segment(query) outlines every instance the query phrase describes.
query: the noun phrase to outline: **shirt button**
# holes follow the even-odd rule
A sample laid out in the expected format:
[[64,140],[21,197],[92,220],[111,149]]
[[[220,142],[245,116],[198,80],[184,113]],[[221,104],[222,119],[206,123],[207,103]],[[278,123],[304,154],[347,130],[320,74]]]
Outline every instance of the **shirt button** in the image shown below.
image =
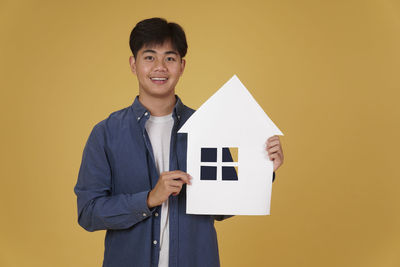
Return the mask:
[[146,113],[143,115],[147,116],[148,114],[148,112],[144,112]]
[[145,217],[148,215],[145,213],[142,214],[144,218]]
[[140,117],[138,117],[137,120],[140,120]]
[[160,215],[156,212],[155,215],[157,217]]
[[154,240],[153,243],[155,245],[158,243],[157,240]]

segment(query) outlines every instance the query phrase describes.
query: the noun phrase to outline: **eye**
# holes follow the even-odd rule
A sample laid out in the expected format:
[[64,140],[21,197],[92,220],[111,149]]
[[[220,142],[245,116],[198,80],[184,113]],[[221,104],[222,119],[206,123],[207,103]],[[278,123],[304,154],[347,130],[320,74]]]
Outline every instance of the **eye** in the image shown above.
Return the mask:
[[154,59],[154,57],[150,55],[146,56],[143,58],[146,60],[150,60],[150,61]]
[[167,57],[166,60],[169,61],[175,61],[177,60],[173,57]]

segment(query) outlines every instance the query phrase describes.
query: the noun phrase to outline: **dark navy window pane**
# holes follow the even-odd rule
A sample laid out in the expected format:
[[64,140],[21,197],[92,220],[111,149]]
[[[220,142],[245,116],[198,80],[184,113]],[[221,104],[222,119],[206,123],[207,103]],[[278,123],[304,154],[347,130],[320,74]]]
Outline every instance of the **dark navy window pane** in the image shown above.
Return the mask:
[[217,148],[201,148],[201,161],[204,162],[216,162],[217,160]]
[[222,158],[223,162],[233,162],[233,159],[231,154],[229,148],[223,148],[222,152],[223,154],[222,153]]
[[222,180],[238,180],[238,178],[237,173],[235,167],[222,167]]
[[217,167],[211,166],[201,166],[201,172],[200,179],[203,180],[216,180],[217,176]]

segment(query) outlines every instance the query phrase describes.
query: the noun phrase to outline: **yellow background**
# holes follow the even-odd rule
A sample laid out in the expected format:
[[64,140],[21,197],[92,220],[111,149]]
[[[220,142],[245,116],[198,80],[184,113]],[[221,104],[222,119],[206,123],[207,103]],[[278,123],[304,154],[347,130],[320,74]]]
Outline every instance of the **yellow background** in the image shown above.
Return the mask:
[[58,266],[100,266],[102,261],[104,232],[87,233],[77,223],[76,199],[73,191],[84,145],[92,127],[110,113],[131,104],[138,91],[136,78],[130,72],[128,62],[130,54],[128,40],[131,29],[141,19],[160,15],[185,27],[189,45],[186,69],[176,91],[188,106],[197,108],[235,73],[285,135],[282,139],[286,161],[277,174],[277,179],[273,186],[271,216],[238,216],[217,224],[222,266],[325,266],[400,267],[400,184],[399,180],[400,94],[400,3],[394,0],[358,1],[353,0],[333,1],[237,1],[4,1],[0,3],[0,55],[1,121],[0,266]]

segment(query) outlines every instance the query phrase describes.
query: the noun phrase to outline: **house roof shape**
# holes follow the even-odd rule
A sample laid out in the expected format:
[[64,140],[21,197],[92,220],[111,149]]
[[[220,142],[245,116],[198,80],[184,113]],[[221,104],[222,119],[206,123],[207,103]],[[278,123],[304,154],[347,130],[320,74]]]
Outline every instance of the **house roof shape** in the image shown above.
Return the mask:
[[211,138],[211,135],[217,131],[219,136],[230,135],[238,130],[243,133],[243,129],[250,136],[255,134],[262,135],[265,139],[273,135],[284,135],[268,116],[235,74],[230,80],[229,80],[202,105],[186,122],[179,130],[178,133],[196,133],[200,132]]

